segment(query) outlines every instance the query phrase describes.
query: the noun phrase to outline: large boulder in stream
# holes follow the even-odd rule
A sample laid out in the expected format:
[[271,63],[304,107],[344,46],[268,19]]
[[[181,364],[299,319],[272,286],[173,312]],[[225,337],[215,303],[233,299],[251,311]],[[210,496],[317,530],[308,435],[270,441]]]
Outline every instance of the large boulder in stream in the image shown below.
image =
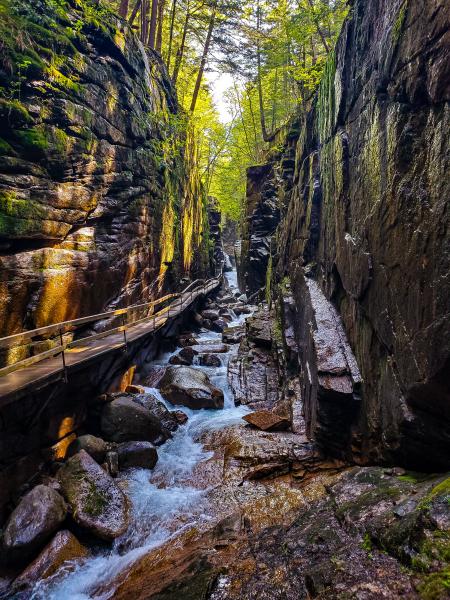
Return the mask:
[[70,457],[76,454],[82,450],[84,450],[100,464],[104,462],[106,455],[109,450],[109,444],[102,439],[89,434],[85,434],[78,437],[69,445],[66,456]]
[[224,405],[224,396],[221,390],[213,386],[208,377],[203,371],[191,367],[177,366],[171,366],[166,371],[160,382],[160,389],[162,396],[175,405],[183,405],[193,409],[221,409]]
[[155,467],[158,459],[157,451],[154,445],[149,442],[136,441],[134,442],[128,442],[119,445],[117,449],[119,465],[120,470],[131,468],[151,469]]
[[101,417],[101,431],[105,438],[113,442],[120,443],[130,441],[148,441],[158,445],[170,438],[170,433],[164,426],[160,419],[147,407],[136,401],[136,397],[124,395],[117,398],[104,406]]
[[78,560],[84,558],[88,555],[88,551],[77,539],[72,533],[67,530],[63,530],[58,532],[38,556],[22,573],[14,582],[12,591],[17,592],[32,587],[37,581],[50,577],[64,565],[68,568],[68,562]]
[[3,544],[8,559],[21,561],[30,557],[46,543],[65,520],[67,512],[66,504],[60,494],[50,487],[43,485],[38,485],[24,496],[9,518],[4,531]]
[[158,419],[162,426],[164,434],[170,437],[170,432],[173,432],[177,430],[179,424],[176,418],[160,400],[152,394],[146,393],[144,394],[140,394],[134,397],[134,401],[136,402],[148,410]]
[[129,525],[129,508],[127,498],[109,474],[99,466],[97,462],[85,451],[81,450],[78,454],[69,459],[59,471],[58,476],[61,485],[62,491],[72,510],[73,519],[82,527],[87,529],[96,536],[107,541],[111,541],[124,533]]

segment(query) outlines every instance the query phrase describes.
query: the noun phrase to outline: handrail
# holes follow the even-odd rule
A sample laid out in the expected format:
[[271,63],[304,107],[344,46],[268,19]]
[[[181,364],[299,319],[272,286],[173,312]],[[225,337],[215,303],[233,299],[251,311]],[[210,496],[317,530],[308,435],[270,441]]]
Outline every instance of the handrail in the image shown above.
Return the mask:
[[53,333],[59,333],[61,329],[69,332],[69,328],[102,320],[116,316],[126,314],[131,311],[140,308],[155,306],[175,297],[179,297],[180,293],[175,294],[170,294],[154,301],[147,303],[130,306],[115,310],[79,318],[54,324],[8,336],[0,339],[0,348],[10,348],[15,346],[22,342],[33,339],[35,337]]
[[[127,345],[127,338],[126,334],[127,328],[153,319],[154,332],[165,324],[170,316],[171,305],[135,321],[128,322],[128,314],[139,309],[154,307],[174,298],[181,299],[181,303],[178,308],[182,309],[185,302],[191,303],[193,299],[202,293],[207,293],[219,284],[219,278],[215,278],[208,281],[202,280],[197,280],[188,285],[182,292],[167,295],[159,299],[146,303],[134,305],[116,310],[71,320],[0,338],[0,348],[12,348],[36,337],[53,333],[59,335],[59,342],[55,347],[7,366],[0,369],[0,377],[45,359],[61,354],[62,358],[62,367],[66,373],[65,351],[69,349],[112,334],[123,332],[125,349]],[[78,326],[110,318],[116,316],[122,316],[122,325],[111,329],[75,340],[65,341],[62,334],[72,330]],[[157,320],[162,318],[166,312],[168,317],[157,324]],[[185,299],[186,293],[190,296]]]

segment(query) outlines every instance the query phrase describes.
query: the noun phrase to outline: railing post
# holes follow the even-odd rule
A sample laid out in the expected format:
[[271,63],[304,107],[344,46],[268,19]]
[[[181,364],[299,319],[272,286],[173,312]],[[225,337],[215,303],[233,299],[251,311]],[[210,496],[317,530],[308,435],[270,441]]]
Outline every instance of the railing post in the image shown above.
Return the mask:
[[125,313],[122,313],[122,320],[123,332],[124,344],[125,348],[124,349],[126,353],[128,351],[127,344],[126,326]]
[[64,381],[67,385],[68,381],[67,367],[66,364],[65,355],[64,342],[63,337],[62,328],[59,329],[60,342],[62,349],[61,353],[63,366],[64,374]]

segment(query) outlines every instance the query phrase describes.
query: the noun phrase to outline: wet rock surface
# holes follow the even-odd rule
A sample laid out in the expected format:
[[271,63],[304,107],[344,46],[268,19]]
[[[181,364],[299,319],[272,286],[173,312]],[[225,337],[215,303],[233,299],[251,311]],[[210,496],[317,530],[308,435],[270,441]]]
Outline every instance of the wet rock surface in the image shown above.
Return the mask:
[[[448,284],[449,260],[446,198],[450,196],[448,140],[450,91],[448,73],[449,13],[443,5],[430,0],[420,3],[399,0],[374,2],[355,1],[327,66],[311,112],[292,122],[280,156],[267,164],[249,169],[245,227],[239,265],[241,285],[251,292],[265,289],[267,274],[271,282],[270,291],[284,316],[290,315],[289,341],[299,349],[308,430],[313,430],[336,455],[354,454],[360,462],[386,461],[427,471],[430,459],[439,471],[450,468],[450,420]],[[327,328],[327,338],[318,343],[321,327],[313,317],[319,313],[318,290],[337,311],[347,341],[341,344],[338,328]],[[348,343],[352,349],[362,378],[358,385],[354,369],[339,352]],[[291,308],[285,306],[285,280],[290,284]],[[280,211],[280,223],[274,236],[274,208]],[[316,353],[325,370],[316,369]]]
[[[217,600],[311,598],[344,600],[364,598],[369,600],[407,598],[446,598],[445,576],[414,570],[410,559],[400,559],[398,552],[404,548],[417,557],[430,535],[440,537],[441,533],[428,519],[434,508],[445,503],[449,493],[438,492],[443,482],[442,478],[431,477],[421,482],[406,481],[379,468],[358,468],[320,476],[297,487],[285,482],[267,484],[263,494],[235,496],[228,515],[207,530],[193,530],[179,537],[176,547],[163,547],[149,554],[134,565],[128,577],[120,581],[114,597],[171,598],[173,593],[183,593],[187,597]],[[398,516],[398,507],[412,502],[409,515],[422,515],[412,530],[406,529],[399,535],[399,525],[409,522],[408,518]],[[386,548],[382,540],[394,533],[397,546]],[[442,554],[435,564],[436,570],[447,563]],[[261,483],[249,482],[247,486],[260,487]]]
[[212,385],[204,372],[194,368],[179,366],[181,367],[169,367],[159,383],[159,387],[162,395],[170,402],[174,405],[183,405],[193,409],[211,408],[216,409],[223,408],[224,402],[223,392]]
[[131,468],[152,469],[156,465],[158,458],[157,449],[149,442],[137,441],[135,442],[127,442],[119,445],[117,449],[118,459],[118,465],[120,470]]
[[170,437],[170,432],[164,427],[159,419],[145,406],[140,403],[132,396],[122,396],[105,405],[102,412],[101,419],[101,430],[104,437],[110,441],[119,443],[129,441],[141,440],[142,441],[149,441],[156,444],[161,444]]
[[88,551],[69,530],[64,530],[57,533],[52,540],[37,557],[14,582],[13,589],[18,592],[25,589],[30,588],[40,580],[44,580],[53,575],[63,566],[68,569],[67,562],[79,560],[87,557]]
[[114,481],[85,451],[81,450],[78,454],[69,459],[58,472],[58,476],[64,496],[69,504],[72,511],[72,517],[79,525],[103,540],[110,541],[122,535],[127,529],[129,522],[129,506],[125,495]]
[[[203,199],[199,180],[187,158],[160,154],[154,145],[167,137],[165,123],[178,114],[176,94],[160,58],[144,50],[130,27],[97,4],[65,3],[56,14],[43,4],[24,0],[21,18],[12,8],[6,14],[29,41],[26,49],[21,49],[19,40],[12,56],[35,47],[42,63],[39,72],[28,78],[16,104],[2,97],[0,124],[5,145],[0,158],[0,180],[2,191],[0,202],[0,236],[2,240],[0,294],[0,312],[1,336],[153,299],[155,280],[162,274],[166,288],[174,286],[174,274],[184,274],[183,252],[175,255],[170,269],[164,262],[164,249],[159,242],[163,229],[163,214],[169,208],[170,187],[164,178],[162,164],[167,165],[181,194],[189,187],[189,215],[193,229],[189,239],[183,237],[179,228],[173,228],[174,242],[192,256],[191,267],[198,277],[206,272],[208,258],[201,239],[203,212]],[[102,23],[101,29],[87,27],[77,33],[77,48],[73,46],[70,30],[73,24],[91,20]],[[50,75],[55,60],[65,65],[62,80]],[[173,205],[173,219],[183,219],[183,210]],[[13,69],[4,82],[6,87],[18,85],[18,80],[10,79]],[[53,32],[50,36],[37,35],[40,26]],[[53,48],[52,35],[59,37],[58,49]],[[219,228],[216,243],[221,245]],[[224,258],[217,256],[219,268]],[[178,140],[183,144],[181,129]],[[134,264],[130,270],[130,255]]]
[[45,544],[66,519],[67,507],[61,495],[49,486],[38,485],[25,495],[8,520],[3,535],[3,546],[8,560],[23,561],[30,557]]
[[75,439],[69,446],[67,450],[67,457],[70,457],[78,453],[79,451],[84,450],[95,460],[100,464],[104,461],[109,448],[109,444],[102,439],[89,434],[85,434]]
[[[67,472],[73,494],[83,494],[77,506],[71,501],[75,520],[92,489],[110,492],[110,488],[132,499],[131,526],[117,541],[111,562],[94,574],[88,563],[72,576],[87,578],[90,597],[102,597],[171,600],[182,598],[217,600],[302,599],[371,600],[404,598],[446,599],[447,590],[450,486],[446,476],[422,475],[397,468],[355,467],[323,453],[323,448],[307,437],[300,379],[289,369],[299,350],[292,344],[287,355],[281,352],[276,312],[262,304],[244,328],[246,337],[222,352],[219,333],[201,332],[193,345],[215,351],[198,353],[195,359],[210,356],[226,362],[230,357],[229,372],[231,386],[241,407],[232,407],[224,379],[225,367],[184,367],[155,365],[147,384],[157,385],[164,399],[164,388],[170,388],[170,393],[187,395],[189,405],[212,394],[216,382],[220,382],[224,410],[181,413],[167,410],[155,389],[137,394],[110,394],[105,400],[108,404],[124,397],[150,412],[167,428],[172,419],[178,422],[169,441],[156,450],[151,443],[136,440],[112,446],[121,472],[115,481],[83,450],[59,469],[59,480]],[[341,344],[340,354],[333,351],[317,359],[334,377],[349,376],[349,356]],[[113,495],[108,510],[116,511],[117,498]],[[92,521],[79,524],[100,537],[92,528]],[[267,430],[263,428],[289,425],[289,430]],[[70,465],[82,455],[83,465]],[[85,484],[85,473],[91,478],[88,488]],[[67,573],[69,587],[76,582]],[[112,521],[116,524],[121,520],[115,514]]]
[[267,307],[262,305],[253,316],[247,319],[247,334],[240,346],[237,354],[229,362],[229,379],[237,404],[244,404],[255,410],[267,409],[271,410],[275,407],[279,397],[279,381],[277,363],[271,350],[272,344],[272,333],[271,328],[272,318]]

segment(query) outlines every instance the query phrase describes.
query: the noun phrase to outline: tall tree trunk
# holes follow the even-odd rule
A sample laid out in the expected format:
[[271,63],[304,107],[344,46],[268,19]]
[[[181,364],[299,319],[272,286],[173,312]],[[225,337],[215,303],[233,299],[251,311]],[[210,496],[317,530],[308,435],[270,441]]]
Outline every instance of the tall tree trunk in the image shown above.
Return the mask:
[[262,84],[261,48],[260,34],[261,28],[261,10],[259,1],[258,0],[257,9],[257,84],[258,94],[260,113],[260,119],[262,136],[264,141],[270,141],[271,137],[267,131],[264,107],[264,102]]
[[183,58],[187,34],[189,23],[190,18],[189,1],[186,8],[186,15],[183,30],[181,42],[176,55],[174,69],[172,77],[173,84],[175,85],[177,81]]
[[155,45],[157,28],[157,21],[159,6],[159,0],[152,0],[151,5],[151,12],[149,30],[148,40],[148,44],[151,49],[155,49]]
[[176,14],[177,4],[177,0],[173,0],[171,14],[170,28],[169,37],[168,49],[167,62],[167,68],[170,73],[170,67],[172,55],[174,28]]
[[159,4],[158,17],[157,35],[156,40],[156,51],[161,55],[162,47],[163,30],[164,18],[165,6],[166,0],[160,0]]
[[209,24],[207,35],[204,46],[202,56],[198,73],[193,94],[190,110],[193,113],[195,109],[198,97],[203,76],[206,64],[211,43],[215,22],[216,16],[217,4],[218,0],[215,0],[211,10],[211,14]]
[[148,16],[149,0],[141,0],[141,32],[140,37],[142,44],[146,44],[147,40],[148,30]]
[[142,2],[142,0],[136,0],[134,7],[130,16],[129,23],[130,26],[133,26],[133,24],[136,18],[138,12],[141,6]]
[[121,0],[120,3],[119,10],[119,14],[122,18],[126,19],[128,14],[129,4],[129,0]]

